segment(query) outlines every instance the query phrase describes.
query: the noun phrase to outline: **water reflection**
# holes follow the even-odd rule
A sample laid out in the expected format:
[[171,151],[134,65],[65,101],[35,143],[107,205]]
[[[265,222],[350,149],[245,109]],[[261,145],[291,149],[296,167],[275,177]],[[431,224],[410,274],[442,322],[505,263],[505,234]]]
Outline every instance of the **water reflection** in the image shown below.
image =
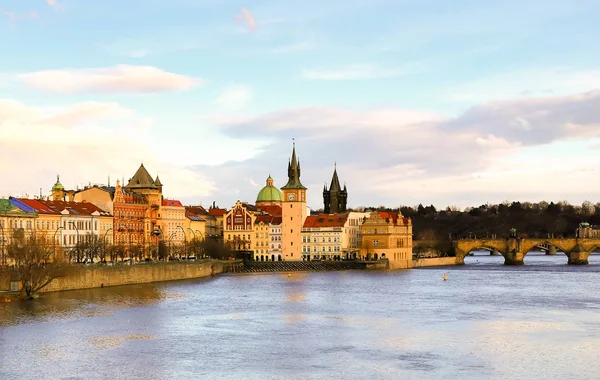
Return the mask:
[[[574,267],[563,264],[562,257],[528,255],[525,267],[505,267],[502,256],[469,256],[465,266],[382,273],[366,272],[281,274],[249,276],[220,276],[208,281],[195,281],[110,288],[52,294],[34,302],[0,305],[0,379],[54,378],[93,379],[267,379],[276,378],[295,379],[434,378],[457,379],[560,378],[596,378],[597,347],[600,343],[600,266]],[[445,272],[449,280],[442,281]]]
[[161,299],[174,297],[173,295],[166,293],[153,284],[142,284],[138,285],[102,288],[50,293],[44,294],[40,299],[19,301],[11,303],[0,303],[0,326],[9,326],[15,324],[38,322],[48,322],[59,319],[68,318],[85,318],[105,316],[109,316],[117,310],[124,308],[144,306],[156,302]]

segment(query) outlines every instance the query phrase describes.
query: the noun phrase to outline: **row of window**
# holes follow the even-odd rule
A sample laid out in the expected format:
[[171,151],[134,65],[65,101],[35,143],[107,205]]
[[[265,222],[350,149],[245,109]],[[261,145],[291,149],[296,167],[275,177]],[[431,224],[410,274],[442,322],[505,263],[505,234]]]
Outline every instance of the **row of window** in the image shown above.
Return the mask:
[[[341,240],[339,236],[333,237],[333,239],[332,241],[332,237],[326,237],[328,238],[323,237],[321,242],[325,243],[326,242],[330,242],[328,243],[335,242],[340,242]],[[305,243],[310,243],[310,236],[302,236],[302,242]],[[318,242],[318,238],[317,237],[313,237],[313,242],[316,243]]]
[[[317,251],[326,252],[341,252],[341,247],[339,246],[326,246],[328,247],[322,246],[320,250],[319,250],[317,246],[313,246],[313,252],[319,252]],[[303,246],[302,248],[302,252],[307,253],[311,252],[310,247],[311,246]]]

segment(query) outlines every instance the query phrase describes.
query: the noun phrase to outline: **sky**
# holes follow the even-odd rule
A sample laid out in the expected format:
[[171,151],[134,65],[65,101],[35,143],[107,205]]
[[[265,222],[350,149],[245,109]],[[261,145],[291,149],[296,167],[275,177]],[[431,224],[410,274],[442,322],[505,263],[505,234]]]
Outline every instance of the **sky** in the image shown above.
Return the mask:
[[294,138],[310,207],[321,208],[323,186],[330,183],[335,163],[341,183],[347,183],[349,206],[407,205],[470,206],[507,201],[600,201],[600,51],[598,47],[600,2],[593,0],[369,0],[235,1],[225,0],[0,0],[0,196],[48,195],[58,173],[67,189],[131,178],[141,163],[164,184],[164,196],[187,203],[230,207],[238,200],[252,202],[270,174],[279,188],[287,182],[287,166]]

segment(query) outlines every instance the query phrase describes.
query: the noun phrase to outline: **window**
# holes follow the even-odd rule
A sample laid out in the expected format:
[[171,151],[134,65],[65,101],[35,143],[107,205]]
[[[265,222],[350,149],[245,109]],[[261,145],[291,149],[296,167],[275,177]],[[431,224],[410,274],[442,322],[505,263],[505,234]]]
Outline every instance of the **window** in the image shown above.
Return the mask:
[[374,240],[373,243],[374,246],[378,246],[378,240]]

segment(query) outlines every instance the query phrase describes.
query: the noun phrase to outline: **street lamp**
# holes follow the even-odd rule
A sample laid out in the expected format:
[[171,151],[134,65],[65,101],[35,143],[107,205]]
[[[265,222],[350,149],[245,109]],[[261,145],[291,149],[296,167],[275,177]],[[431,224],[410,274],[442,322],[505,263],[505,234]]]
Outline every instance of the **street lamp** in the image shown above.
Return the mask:
[[186,245],[187,242],[185,230],[179,225],[175,227],[178,228],[182,230],[184,238],[184,255],[187,260]]
[[105,244],[105,240],[108,232],[111,231],[115,232],[114,231],[112,227],[107,230],[106,230],[102,239],[103,252],[104,260],[106,260]]
[[79,231],[75,222],[73,221],[69,221],[69,225],[73,225],[76,231],[76,244],[77,258],[77,262],[79,262]]
[[176,235],[176,233],[172,233],[169,238],[168,240],[169,250],[169,255],[171,255],[171,242],[172,238]]
[[59,230],[64,229],[64,227],[60,226],[56,229],[56,230],[53,237],[54,252],[53,253],[53,262],[57,261],[56,260],[56,236]]
[[5,233],[3,225],[3,220],[0,220],[0,228],[2,231],[2,248],[1,255],[2,263],[1,261],[2,266],[6,265],[6,260],[4,247],[5,243]]

